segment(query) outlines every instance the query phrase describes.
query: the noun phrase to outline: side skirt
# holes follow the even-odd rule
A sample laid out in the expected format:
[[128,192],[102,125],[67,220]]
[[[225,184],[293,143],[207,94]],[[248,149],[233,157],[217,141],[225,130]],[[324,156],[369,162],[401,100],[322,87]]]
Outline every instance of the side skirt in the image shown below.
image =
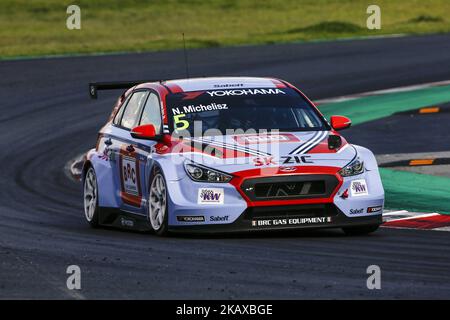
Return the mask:
[[108,208],[102,207],[100,211],[99,220],[99,224],[102,226],[117,228],[142,232],[152,231],[148,221],[146,217],[122,211],[116,208]]

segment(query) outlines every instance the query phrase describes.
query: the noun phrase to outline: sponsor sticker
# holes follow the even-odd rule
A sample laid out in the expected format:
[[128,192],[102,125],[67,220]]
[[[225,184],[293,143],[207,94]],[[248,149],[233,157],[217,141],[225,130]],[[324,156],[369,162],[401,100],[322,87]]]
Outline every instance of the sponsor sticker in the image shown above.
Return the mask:
[[124,191],[125,192],[129,194],[137,196],[139,195],[138,184],[136,165],[136,159],[131,157],[124,156],[122,159],[122,175]]
[[253,158],[253,162],[255,166],[273,165],[276,165],[277,163],[274,159],[274,157],[272,156],[268,156],[266,157],[259,157]]
[[279,158],[283,160],[282,164],[311,164],[315,162],[311,160],[310,161],[311,156],[282,156]]
[[367,209],[367,213],[373,213],[381,211],[383,207],[381,206],[377,206],[373,207],[368,207]]
[[217,204],[222,205],[224,202],[224,189],[222,188],[200,188],[198,191],[198,204]]
[[228,215],[224,216],[210,216],[210,221],[213,222],[223,222],[228,221],[229,217]]
[[205,217],[203,216],[177,216],[177,221],[182,222],[203,222],[205,221]]
[[244,87],[244,84],[242,83],[232,83],[230,84],[216,84],[212,87],[217,88],[231,88],[240,87]]
[[208,91],[206,92],[212,97],[233,96],[254,95],[271,95],[286,94],[283,90],[276,88],[271,88],[269,89],[239,89]]
[[112,158],[114,154],[108,147],[105,147],[102,154],[97,156],[99,157],[98,158],[105,161],[113,161],[113,158]]
[[317,224],[332,223],[332,217],[311,217],[309,218],[290,218],[276,219],[272,219],[252,220],[252,226],[255,227],[278,226],[291,225],[298,225]]
[[351,195],[351,196],[355,197],[360,196],[365,196],[369,194],[367,184],[365,179],[357,179],[359,180],[355,180],[351,181],[350,189]]
[[360,214],[364,213],[364,209],[362,208],[358,209],[350,209],[350,214]]
[[125,227],[134,227],[134,221],[129,219],[123,218],[123,216],[120,220],[121,225]]
[[291,134],[251,134],[249,135],[243,135],[233,136],[233,139],[237,141],[238,143],[243,145],[254,144],[266,144],[275,143],[292,142],[296,142],[300,141],[295,135]]

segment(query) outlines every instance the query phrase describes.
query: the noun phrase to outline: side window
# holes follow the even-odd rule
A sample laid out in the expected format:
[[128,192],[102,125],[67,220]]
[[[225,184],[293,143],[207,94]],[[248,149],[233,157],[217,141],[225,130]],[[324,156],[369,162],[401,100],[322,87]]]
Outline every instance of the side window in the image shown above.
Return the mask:
[[121,126],[125,128],[130,129],[136,126],[139,120],[140,111],[145,101],[149,91],[141,91],[139,92],[135,92],[131,97],[123,113],[121,121]]
[[118,112],[117,112],[115,117],[113,121],[113,122],[115,125],[119,125],[123,114],[127,104],[130,99],[130,96],[132,95],[129,95],[119,108]]
[[149,98],[148,98],[145,106],[144,109],[141,120],[140,125],[151,124],[153,124],[155,128],[156,133],[160,133],[161,131],[161,111],[159,99],[157,95],[153,93],[150,93]]

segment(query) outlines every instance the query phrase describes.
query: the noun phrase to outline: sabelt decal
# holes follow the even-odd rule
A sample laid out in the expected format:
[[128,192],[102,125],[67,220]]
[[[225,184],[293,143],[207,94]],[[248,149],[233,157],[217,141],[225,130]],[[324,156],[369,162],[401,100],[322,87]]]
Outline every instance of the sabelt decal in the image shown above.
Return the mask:
[[349,213],[352,214],[362,214],[364,213],[364,209],[362,208],[358,209],[350,209]]
[[254,144],[267,144],[276,143],[297,142],[301,141],[294,135],[292,134],[253,134],[249,135],[243,135],[233,136],[234,140],[243,145]]
[[376,206],[374,207],[368,207],[367,209],[367,213],[374,213],[379,212],[381,211],[383,207],[381,206]]
[[227,222],[229,220],[229,216],[227,215],[225,216],[210,216],[210,221],[213,222]]
[[309,218],[291,218],[275,219],[253,220],[251,225],[254,227],[270,227],[279,226],[294,225],[317,224],[332,223],[332,217],[311,217]]
[[177,216],[177,221],[182,222],[203,222],[205,221],[205,217],[203,216]]
[[200,188],[198,191],[198,204],[214,205],[216,204],[220,205],[224,204],[224,189],[222,188]]
[[216,88],[235,88],[244,87],[244,84],[242,83],[225,83],[221,84],[214,84],[213,87]]
[[351,183],[350,188],[351,196],[355,197],[360,196],[366,196],[369,194],[367,184],[365,179],[359,179],[357,180],[353,180]]

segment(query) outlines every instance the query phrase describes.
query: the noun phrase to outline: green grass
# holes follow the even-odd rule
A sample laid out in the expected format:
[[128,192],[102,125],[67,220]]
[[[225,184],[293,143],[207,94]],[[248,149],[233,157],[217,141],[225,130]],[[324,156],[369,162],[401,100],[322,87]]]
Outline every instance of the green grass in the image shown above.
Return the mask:
[[[403,33],[410,34],[437,33],[450,32],[450,0],[378,0],[374,2],[382,8],[382,30],[367,30],[366,25],[366,7],[374,1],[352,0],[164,0],[141,1],[135,0],[0,0],[0,57],[77,53],[83,53],[174,49],[182,47],[181,33],[185,33],[189,47],[207,47],[252,44],[264,44],[285,42],[334,39],[361,36],[368,36]],[[82,30],[66,30],[66,9],[69,4],[76,4],[81,7],[82,17]]]
[[450,101],[450,86],[438,86],[411,91],[390,93],[379,95],[363,97],[354,100],[324,104],[318,106],[320,110],[328,120],[333,115],[337,114],[347,116],[352,120],[352,124],[355,125],[387,117],[397,112],[418,109],[422,107],[434,105]]
[[440,177],[410,172],[401,171],[384,168],[379,168],[385,191],[385,207],[389,209],[400,210],[408,210],[414,212],[435,212],[443,214],[450,214],[450,179],[447,177]]

